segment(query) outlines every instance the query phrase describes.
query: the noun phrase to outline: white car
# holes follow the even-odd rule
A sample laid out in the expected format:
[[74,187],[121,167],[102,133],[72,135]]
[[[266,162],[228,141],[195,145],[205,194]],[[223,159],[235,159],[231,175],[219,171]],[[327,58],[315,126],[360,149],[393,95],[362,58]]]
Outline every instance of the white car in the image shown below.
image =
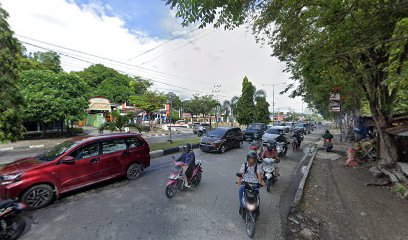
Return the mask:
[[285,126],[274,126],[270,128],[266,130],[266,131],[262,137],[262,142],[271,142],[276,141],[276,138],[280,136],[284,131]]

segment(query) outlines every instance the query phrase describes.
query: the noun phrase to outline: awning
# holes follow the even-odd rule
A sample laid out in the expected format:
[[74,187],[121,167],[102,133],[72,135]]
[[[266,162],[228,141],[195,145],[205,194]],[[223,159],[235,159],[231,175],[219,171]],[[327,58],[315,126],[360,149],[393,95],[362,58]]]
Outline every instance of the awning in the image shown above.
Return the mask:
[[91,111],[91,110],[102,111],[110,111],[111,109],[111,107],[109,103],[91,103],[89,106],[88,110]]

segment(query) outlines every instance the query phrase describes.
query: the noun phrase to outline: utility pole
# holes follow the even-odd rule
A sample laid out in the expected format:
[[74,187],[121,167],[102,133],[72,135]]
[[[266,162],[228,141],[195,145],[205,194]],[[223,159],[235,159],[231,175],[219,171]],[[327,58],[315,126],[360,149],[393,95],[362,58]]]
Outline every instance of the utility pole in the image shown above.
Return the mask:
[[283,83],[269,84],[264,84],[261,86],[272,86],[273,88],[273,104],[272,102],[273,111],[272,115],[273,117],[272,122],[274,126],[275,120],[275,95],[274,91],[275,93],[274,89],[275,91],[275,86],[279,85],[283,85],[287,83],[284,82]]
[[[214,90],[213,88],[212,93],[215,93],[214,97],[215,97],[218,103],[219,100],[219,96],[216,94],[219,94],[221,90],[220,91],[221,85],[221,84],[217,85],[214,85]],[[216,108],[215,119],[216,123],[216,127],[218,127],[218,107],[219,109],[218,105]],[[211,118],[211,112],[210,114],[210,120]]]

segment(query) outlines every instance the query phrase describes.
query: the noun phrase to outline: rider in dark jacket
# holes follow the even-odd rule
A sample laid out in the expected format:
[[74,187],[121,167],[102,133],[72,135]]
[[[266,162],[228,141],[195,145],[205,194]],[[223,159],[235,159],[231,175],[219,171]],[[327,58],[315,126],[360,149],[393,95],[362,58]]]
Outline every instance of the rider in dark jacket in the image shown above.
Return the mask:
[[183,148],[183,152],[176,161],[180,161],[184,163],[186,165],[184,166],[183,167],[183,172],[187,178],[186,184],[187,182],[190,186],[190,180],[192,173],[193,170],[195,166],[195,155],[192,149],[192,145],[188,143]]
[[330,141],[333,137],[333,136],[330,132],[329,130],[326,130],[324,135],[322,136],[324,140],[325,139],[330,139]]

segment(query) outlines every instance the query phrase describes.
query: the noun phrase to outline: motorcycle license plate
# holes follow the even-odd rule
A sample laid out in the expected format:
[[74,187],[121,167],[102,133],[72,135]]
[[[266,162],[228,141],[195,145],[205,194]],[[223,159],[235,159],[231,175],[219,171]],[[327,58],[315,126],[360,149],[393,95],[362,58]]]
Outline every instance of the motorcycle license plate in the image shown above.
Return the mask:
[[264,175],[268,178],[266,179],[270,179],[272,176],[272,174],[271,173],[267,173]]

